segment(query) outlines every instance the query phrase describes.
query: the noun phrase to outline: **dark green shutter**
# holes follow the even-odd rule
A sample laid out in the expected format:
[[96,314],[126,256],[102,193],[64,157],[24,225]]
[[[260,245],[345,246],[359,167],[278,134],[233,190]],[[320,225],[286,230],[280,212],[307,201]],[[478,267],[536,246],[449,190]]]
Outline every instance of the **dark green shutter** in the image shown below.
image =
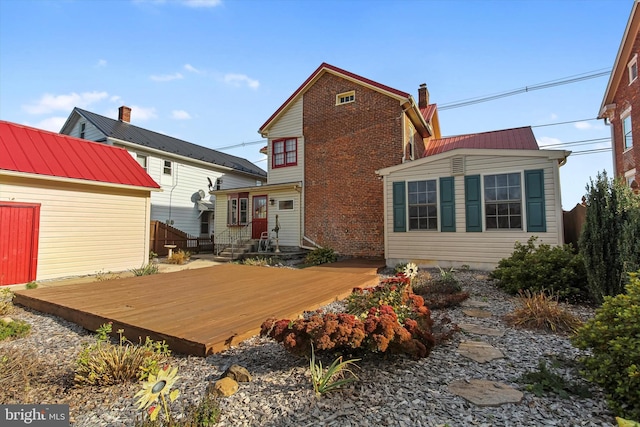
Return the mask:
[[482,201],[480,179],[480,175],[475,175],[471,176],[465,176],[465,206],[466,228],[466,232],[482,232],[482,209],[481,205]]
[[544,191],[544,173],[542,169],[539,170],[529,170],[524,172],[525,176],[525,192],[526,202],[527,232],[546,232],[545,198]]
[[456,232],[455,213],[455,200],[454,181],[454,177],[442,177],[440,180],[440,203],[441,231],[444,232]]
[[405,181],[399,182],[393,182],[393,228],[394,232],[406,232],[406,200]]

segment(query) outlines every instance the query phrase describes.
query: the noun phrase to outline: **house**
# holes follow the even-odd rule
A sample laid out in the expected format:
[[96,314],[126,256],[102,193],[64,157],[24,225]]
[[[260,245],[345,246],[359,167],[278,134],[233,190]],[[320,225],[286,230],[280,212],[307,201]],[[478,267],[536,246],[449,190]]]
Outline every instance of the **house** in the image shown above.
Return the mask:
[[525,242],[533,235],[538,236],[540,242],[552,245],[563,244],[563,230],[559,170],[570,153],[562,150],[540,150],[530,127],[519,128],[450,137],[431,140],[426,147],[426,156],[417,160],[382,169],[378,173],[383,178],[385,207],[385,258],[388,266],[409,262],[422,266],[459,267],[463,265],[482,270],[493,269],[499,260],[511,255],[515,241]]
[[0,120],[0,286],[77,275],[94,274],[99,271],[121,271],[140,267],[148,262],[151,193],[159,191],[159,186],[125,150]]
[[638,77],[638,54],[640,50],[640,12],[638,8],[638,0],[633,2],[631,12],[612,70],[601,105],[598,117],[603,119],[611,128],[614,176],[624,178],[630,186],[635,181],[635,188],[640,182],[640,83]]
[[385,257],[389,266],[410,260],[423,265],[467,265],[490,269],[500,259],[510,254],[516,241],[525,241],[534,234],[547,244],[563,243],[562,210],[560,200],[559,168],[570,152],[540,150],[530,127],[441,138],[436,104],[430,104],[426,84],[419,85],[417,103],[411,95],[324,63],[260,127],[259,133],[267,139],[268,173],[266,185],[216,191],[216,211],[227,213],[216,217],[216,235],[234,236],[239,239],[258,238],[263,232],[272,235],[277,227],[279,245],[304,248],[331,247],[341,255],[356,257]]
[[215,203],[208,193],[208,190],[260,185],[266,180],[266,172],[247,160],[136,126],[130,123],[132,108],[121,106],[116,120],[75,107],[59,133],[99,142],[126,149],[161,187],[162,191],[153,193],[151,197],[151,219],[169,224],[187,234],[198,237],[210,237],[213,231],[214,207]]
[[229,235],[244,229],[244,236],[257,238],[264,232],[273,234],[277,218],[279,246],[288,247],[306,247],[329,246],[342,255],[365,257],[384,257],[384,203],[382,182],[374,171],[422,157],[428,140],[441,137],[436,106],[429,103],[429,94],[426,85],[420,86],[418,103],[410,94],[389,87],[323,62],[259,129],[259,133],[268,140],[267,148],[268,164],[267,185],[260,187],[250,186],[211,192],[216,195],[216,210],[228,214],[216,216],[215,224],[216,236]]

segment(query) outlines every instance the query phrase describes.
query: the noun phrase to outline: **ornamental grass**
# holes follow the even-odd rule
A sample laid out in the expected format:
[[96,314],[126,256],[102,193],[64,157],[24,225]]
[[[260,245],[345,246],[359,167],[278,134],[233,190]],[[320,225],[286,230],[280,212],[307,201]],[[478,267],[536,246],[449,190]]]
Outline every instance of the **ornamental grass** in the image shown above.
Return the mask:
[[518,306],[513,312],[506,315],[505,319],[510,326],[540,330],[545,330],[553,332],[572,333],[576,331],[582,324],[581,320],[571,313],[560,307],[557,297],[548,295],[544,292],[533,293],[527,290],[519,293]]

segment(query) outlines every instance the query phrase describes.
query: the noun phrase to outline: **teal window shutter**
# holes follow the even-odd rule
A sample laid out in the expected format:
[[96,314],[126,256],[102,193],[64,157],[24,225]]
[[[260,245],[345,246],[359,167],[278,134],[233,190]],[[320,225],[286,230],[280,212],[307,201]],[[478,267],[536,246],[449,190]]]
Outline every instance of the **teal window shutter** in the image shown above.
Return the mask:
[[482,208],[481,203],[482,203],[480,179],[480,175],[474,175],[472,176],[465,176],[465,206],[466,228],[466,232],[482,232]]
[[440,231],[445,232],[456,232],[455,211],[455,200],[454,181],[454,177],[440,177],[440,208],[441,226]]
[[393,232],[406,232],[406,195],[405,184],[404,180],[399,182],[393,182]]
[[527,232],[546,232],[545,198],[544,191],[544,172],[541,168],[540,170],[529,170],[524,172],[525,176],[525,192],[526,202]]

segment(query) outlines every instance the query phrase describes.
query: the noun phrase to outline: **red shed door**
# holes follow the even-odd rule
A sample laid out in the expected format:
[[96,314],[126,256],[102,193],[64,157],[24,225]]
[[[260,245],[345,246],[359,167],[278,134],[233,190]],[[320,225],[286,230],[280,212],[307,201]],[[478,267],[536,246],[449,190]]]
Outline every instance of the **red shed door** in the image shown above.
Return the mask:
[[252,229],[252,239],[258,239],[261,237],[261,233],[267,231],[267,195],[263,195],[259,196],[253,196],[253,206]]
[[0,286],[24,283],[36,280],[37,261],[39,230],[39,223],[40,205],[36,204],[5,202],[0,202]]

